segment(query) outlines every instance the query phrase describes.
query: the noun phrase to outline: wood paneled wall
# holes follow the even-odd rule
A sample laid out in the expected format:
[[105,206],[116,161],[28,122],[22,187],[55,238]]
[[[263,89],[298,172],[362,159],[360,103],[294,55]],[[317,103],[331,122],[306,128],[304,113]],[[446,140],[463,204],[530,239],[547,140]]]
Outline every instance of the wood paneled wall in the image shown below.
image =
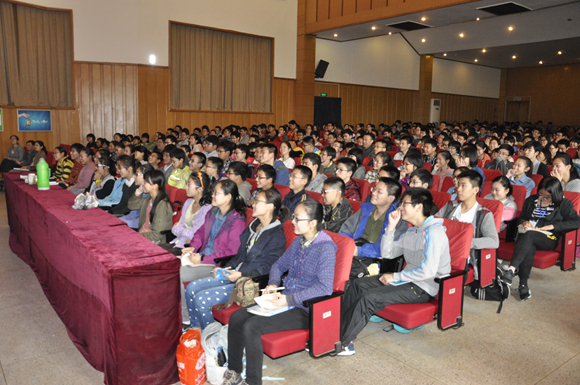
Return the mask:
[[[507,78],[506,97],[531,97],[530,110],[530,118],[532,122],[542,120],[545,124],[550,120],[555,126],[566,125],[580,126],[580,109],[578,105],[578,98],[580,87],[580,63],[570,65],[547,66],[513,69],[507,69]],[[499,118],[503,120],[503,115]]]
[[472,121],[477,118],[480,121],[488,121],[490,122],[498,120],[497,111],[498,99],[458,95],[439,93],[432,93],[432,98],[437,99],[441,99],[441,113],[440,117],[441,121],[451,122],[456,121],[460,122],[465,120]]
[[169,96],[169,87],[170,75],[169,68],[163,67],[139,66],[138,72],[139,84],[139,133],[147,132],[151,135],[158,131],[164,132],[168,128],[179,124],[190,129],[207,125],[211,127],[218,125],[222,127],[232,124],[248,127],[252,125],[261,123],[281,125],[293,119],[294,80],[288,79],[274,78],[272,85],[272,113],[247,113],[191,111],[184,112],[170,111]]
[[4,158],[10,145],[9,137],[14,134],[20,138],[20,143],[23,147],[27,140],[42,140],[49,151],[61,143],[70,144],[77,142],[85,143],[87,134],[92,132],[97,137],[111,138],[115,132],[134,134],[138,132],[137,65],[131,65],[93,63],[75,62],[73,67],[74,73],[75,97],[75,109],[52,109],[52,132],[18,132],[16,113],[17,108],[11,107],[3,107],[4,123],[4,132],[0,134],[0,159]]

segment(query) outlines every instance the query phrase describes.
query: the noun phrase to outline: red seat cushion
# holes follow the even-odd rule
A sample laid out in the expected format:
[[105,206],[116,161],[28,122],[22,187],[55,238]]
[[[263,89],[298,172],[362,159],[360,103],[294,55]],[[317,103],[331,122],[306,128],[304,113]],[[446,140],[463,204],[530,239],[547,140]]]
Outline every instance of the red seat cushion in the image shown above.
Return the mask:
[[309,329],[299,329],[297,330],[292,330],[266,334],[262,335],[263,350],[270,358],[277,358],[298,351],[305,350],[307,342],[309,338]]
[[[544,269],[555,265],[560,256],[560,251],[536,251],[534,259],[533,266],[539,268]],[[512,258],[516,242],[508,242],[506,243],[501,243],[497,251],[497,258],[505,260],[511,260]]]
[[380,317],[384,318],[405,328],[410,329],[431,322],[438,311],[438,300],[436,299],[430,302],[415,304],[397,304],[388,306],[375,314]]
[[225,325],[229,324],[229,320],[233,313],[241,308],[240,306],[234,303],[228,308],[223,310],[216,310],[215,307],[220,305],[213,306],[212,309],[212,313],[215,320]]

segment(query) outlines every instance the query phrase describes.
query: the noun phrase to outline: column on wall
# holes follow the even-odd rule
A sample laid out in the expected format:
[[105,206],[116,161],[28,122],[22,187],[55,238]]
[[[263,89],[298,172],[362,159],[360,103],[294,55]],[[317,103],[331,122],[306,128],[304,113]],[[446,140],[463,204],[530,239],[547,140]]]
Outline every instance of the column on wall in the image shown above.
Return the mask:
[[414,121],[424,124],[429,123],[430,117],[430,106],[432,94],[433,59],[432,55],[420,55],[419,91],[414,104]]
[[305,34],[306,17],[306,0],[298,0],[298,7],[297,54],[296,78],[294,94],[294,119],[302,126],[308,123],[313,123],[314,113],[314,87],[315,79],[314,75],[315,67],[316,39],[315,35],[309,35]]

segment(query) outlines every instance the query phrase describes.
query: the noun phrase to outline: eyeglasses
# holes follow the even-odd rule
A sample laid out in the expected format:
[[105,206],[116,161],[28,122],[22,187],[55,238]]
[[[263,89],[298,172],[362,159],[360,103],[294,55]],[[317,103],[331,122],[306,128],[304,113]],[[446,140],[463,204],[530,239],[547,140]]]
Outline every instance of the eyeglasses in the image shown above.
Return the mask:
[[344,169],[337,168],[336,172],[340,172],[338,171],[343,172],[348,172],[348,170]]
[[145,174],[141,173],[137,173],[136,176],[142,176]]
[[401,202],[401,206],[408,205],[413,205],[413,206],[415,205],[411,202]]
[[254,205],[256,205],[256,203],[260,202],[268,204],[267,203],[269,202],[255,199],[254,201]]
[[551,202],[552,200],[551,196],[549,197],[541,195],[539,195],[539,199],[541,199],[546,202]]
[[372,187],[374,188],[371,188],[371,193],[375,193],[375,192],[380,195],[385,195],[389,193],[387,192],[382,190],[378,190],[376,187]]
[[336,190],[323,190],[322,193],[325,194],[331,192],[340,191],[338,190],[334,189]]
[[296,178],[301,179],[305,179],[307,178],[298,175],[292,174],[291,175],[290,173],[289,178],[295,179]]
[[221,195],[219,194],[225,195],[225,194],[224,192],[220,192],[214,191],[212,194],[212,196]]
[[300,219],[298,218],[293,214],[290,219],[291,219],[292,222],[297,221],[295,222],[304,221],[311,221],[311,219]]
[[201,188],[201,187],[194,184],[188,184],[187,187],[200,188]]
[[218,148],[217,152],[219,153],[226,152],[225,150],[219,150]]

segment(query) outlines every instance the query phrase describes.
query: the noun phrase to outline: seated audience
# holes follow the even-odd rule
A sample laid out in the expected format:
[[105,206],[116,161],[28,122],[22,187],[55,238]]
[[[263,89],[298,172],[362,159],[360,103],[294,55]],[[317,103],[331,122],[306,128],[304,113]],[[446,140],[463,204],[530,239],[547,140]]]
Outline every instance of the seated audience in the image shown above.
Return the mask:
[[252,215],[255,219],[245,228],[240,237],[240,245],[236,255],[223,267],[229,271],[222,273],[223,277],[216,277],[218,268],[214,268],[210,276],[190,282],[186,289],[186,299],[191,327],[199,327],[203,330],[208,325],[214,321],[210,307],[227,302],[233,290],[235,282],[242,277],[251,277],[265,275],[269,273],[272,266],[286,250],[286,240],[282,223],[288,219],[289,213],[281,204],[281,196],[276,190],[265,190],[259,194],[253,205]]
[[542,151],[542,147],[540,143],[536,141],[530,141],[521,147],[522,154],[531,160],[533,165],[532,168],[532,174],[538,174],[546,177],[549,173],[548,167],[544,164],[538,159],[539,156]]
[[513,147],[507,144],[502,144],[498,149],[498,156],[484,167],[486,169],[497,170],[501,171],[504,175],[513,167],[509,160],[514,153]]
[[[559,243],[560,238],[566,233],[580,228],[580,219],[571,201],[563,197],[562,183],[556,177],[545,177],[538,186],[538,193],[526,199],[520,216],[517,221],[520,227],[512,259],[508,268],[502,278],[510,287],[515,275],[519,275],[519,293],[521,302],[531,298],[531,291],[528,286],[528,281],[533,264],[535,254],[537,250],[555,250]],[[533,230],[541,230],[547,233]]]
[[552,160],[552,169],[551,176],[557,178],[560,182],[564,191],[580,192],[580,176],[577,168],[568,154],[562,153],[557,153],[555,157]]
[[220,158],[216,157],[209,157],[204,167],[204,171],[208,174],[213,183],[220,180],[225,177],[222,173],[223,167],[223,162]]
[[324,174],[319,173],[318,170],[321,165],[321,157],[317,154],[312,153],[308,153],[304,155],[301,164],[304,166],[308,167],[312,173],[311,180],[306,187],[306,191],[312,191],[318,193],[322,193],[323,186],[324,182],[328,177]]
[[[148,168],[141,164],[135,161],[136,169],[135,174],[135,181],[134,183],[137,187],[133,195],[129,199],[129,203],[133,200],[139,201],[144,198],[148,196],[148,194],[143,192],[144,179],[144,175],[147,170],[152,169],[148,164]],[[131,228],[137,231],[139,229],[139,225],[140,209],[134,209],[127,214],[123,216],[119,217],[119,219],[125,222]],[[140,205],[135,203],[132,205]]]
[[[21,166],[20,167],[20,168],[25,169],[29,169],[33,170],[36,169],[36,166],[40,160],[40,159],[44,159],[46,162],[47,156],[47,150],[45,146],[43,141],[36,141],[34,145],[34,149],[36,153],[32,161],[29,165]],[[80,145],[81,147],[82,149],[82,145]]]
[[282,205],[288,208],[289,212],[293,214],[295,209],[298,204],[310,198],[310,196],[306,193],[305,188],[311,180],[312,176],[312,171],[307,167],[299,164],[290,175],[290,181],[289,186],[291,191],[286,195],[282,201]]
[[265,164],[273,166],[276,171],[276,178],[275,183],[280,185],[289,186],[289,171],[282,161],[277,159],[277,147],[271,143],[267,143],[262,146],[262,150],[260,153],[260,157],[259,161],[261,166]]
[[98,199],[104,199],[110,195],[113,190],[116,178],[110,173],[110,168],[111,162],[109,158],[101,158],[98,162],[96,171],[94,172],[93,177],[89,186],[84,192],[95,196]]
[[335,176],[325,180],[322,192],[322,196],[324,201],[324,218],[323,229],[337,233],[340,231],[343,224],[353,213],[353,209],[351,203],[344,197],[345,189],[345,184],[343,180]]
[[336,150],[331,146],[326,146],[322,148],[320,155],[321,159],[321,165],[318,171],[323,174],[328,174],[335,175],[337,166],[333,160],[336,156]]
[[456,167],[455,162],[449,151],[442,151],[437,154],[437,161],[433,167],[432,174],[435,175],[439,175],[440,178],[438,190],[441,190],[443,182],[446,177],[453,177],[453,172]]
[[416,152],[413,149],[412,153],[410,150],[404,158],[400,175],[401,180],[400,178],[399,182],[403,187],[407,188],[409,187],[410,175],[416,170],[423,167],[423,160],[420,152]]
[[451,196],[451,200],[453,201],[457,199],[458,178],[459,175],[465,171],[469,171],[469,168],[465,167],[459,167],[453,171],[453,182],[454,186],[448,189],[447,194],[448,192]]
[[192,171],[190,170],[189,165],[188,159],[184,151],[180,148],[174,148],[171,152],[171,163],[174,169],[167,180],[167,184],[174,187],[181,189],[186,189],[187,180]]
[[252,185],[248,182],[246,180],[248,173],[248,165],[244,162],[240,162],[236,161],[230,163],[229,169],[226,174],[227,178],[235,182],[238,187],[239,194],[243,199],[246,204],[249,202],[251,195]]
[[479,277],[477,268],[480,249],[496,249],[499,245],[499,239],[497,230],[495,224],[493,213],[476,201],[479,194],[483,181],[481,176],[476,170],[469,170],[463,172],[457,176],[457,195],[458,201],[452,201],[447,203],[442,209],[437,212],[436,216],[455,220],[466,223],[471,223],[474,227],[475,231],[472,242],[469,262],[473,267],[475,271],[475,279]]
[[[224,384],[240,384],[244,381],[249,384],[258,384],[262,382],[263,349],[261,335],[280,331],[309,328],[309,319],[308,310],[302,306],[303,301],[313,298],[332,294],[337,247],[328,234],[322,231],[323,210],[321,203],[309,199],[297,206],[293,217],[294,231],[298,237],[272,267],[270,271],[269,283],[264,294],[274,293],[273,306],[294,306],[294,308],[271,317],[263,317],[247,312],[247,308],[238,309],[230,319],[228,335],[228,368],[224,375]],[[287,270],[288,274],[284,281],[285,290],[280,293],[274,291],[281,283],[281,276]],[[246,358],[246,380],[241,379],[244,351]]]
[[56,147],[53,152],[53,156],[56,162],[55,167],[53,174],[54,177],[57,182],[62,182],[66,181],[69,177],[72,170],[74,166],[74,162],[67,156],[67,152],[65,148],[61,147]]
[[478,159],[477,150],[475,146],[467,145],[461,149],[459,158],[456,164],[459,167],[466,167],[472,170],[476,171],[481,175],[482,179],[482,186],[485,181],[485,176],[482,169],[478,167]]
[[506,174],[512,185],[520,185],[526,187],[527,191],[526,194],[526,198],[529,197],[532,191],[535,186],[535,182],[529,177],[525,174],[531,173],[532,161],[526,157],[522,156],[517,159],[514,163],[513,168],[509,170]]
[[232,157],[232,154],[236,147],[234,143],[228,140],[221,140],[218,145],[217,151],[218,157],[222,160],[223,164],[222,170],[221,172],[226,176],[230,165],[234,160]]
[[84,192],[84,190],[90,187],[93,175],[97,168],[93,160],[93,154],[91,150],[86,148],[80,149],[80,159],[83,164],[83,168],[79,174],[76,184],[68,187],[67,189],[76,195]]
[[294,169],[295,165],[296,165],[294,160],[290,155],[290,153],[292,149],[290,143],[287,141],[283,141],[280,145],[280,157],[278,160],[282,161],[287,168],[288,169]]
[[[449,274],[451,270],[450,261],[449,246],[445,228],[441,219],[430,216],[431,209],[434,205],[432,195],[425,189],[411,188],[403,193],[401,208],[390,212],[385,233],[381,241],[381,258],[392,259],[404,255],[406,265],[403,271],[396,273],[367,277],[351,281],[344,295],[341,314],[341,339],[344,349],[339,355],[354,355],[354,339],[363,329],[372,315],[386,306],[401,303],[424,303],[433,300],[438,294],[439,284],[435,282],[436,278]],[[414,226],[414,231],[406,231],[402,237],[396,232],[402,220]],[[392,285],[396,282],[403,282],[403,284]]]
[[160,168],[163,173],[164,173],[166,180],[166,182],[169,178],[174,169],[172,162],[171,154],[173,150],[173,149],[177,148],[175,146],[170,144],[171,145],[167,145],[163,148],[162,153],[163,167]]
[[134,170],[136,170],[136,162],[131,156],[122,155],[118,160],[116,168],[120,176],[115,182],[113,190],[109,196],[104,199],[98,201],[99,206],[107,210],[112,214],[119,217],[126,215],[130,212],[130,210],[127,205],[129,200],[134,194],[138,187],[135,183],[135,179]]
[[513,188],[509,180],[506,176],[497,176],[492,182],[492,192],[484,197],[484,199],[490,199],[502,202],[503,208],[502,221],[500,231],[503,231],[507,225],[506,223],[514,219],[518,209],[517,205],[512,195]]
[[391,157],[388,153],[383,151],[384,152],[378,152],[373,160],[372,164],[373,170],[367,172],[364,179],[371,183],[375,182],[378,178],[378,173],[381,167],[394,164]]
[[273,189],[277,191],[274,186],[274,182],[276,178],[276,171],[272,166],[268,165],[261,165],[257,168],[256,177],[256,183],[257,187],[252,194],[250,198],[249,205],[253,205],[253,202],[258,194],[262,191],[266,190]]
[[338,160],[337,163],[336,175],[342,179],[345,183],[345,193],[344,197],[350,200],[361,201],[361,196],[360,185],[356,181],[351,178],[357,166],[355,161],[347,157]]
[[9,171],[17,167],[19,162],[21,163],[24,159],[25,153],[24,149],[19,143],[19,137],[15,135],[11,135],[10,140],[11,146],[9,147],[7,156],[2,161],[0,165],[0,173],[4,173]]

